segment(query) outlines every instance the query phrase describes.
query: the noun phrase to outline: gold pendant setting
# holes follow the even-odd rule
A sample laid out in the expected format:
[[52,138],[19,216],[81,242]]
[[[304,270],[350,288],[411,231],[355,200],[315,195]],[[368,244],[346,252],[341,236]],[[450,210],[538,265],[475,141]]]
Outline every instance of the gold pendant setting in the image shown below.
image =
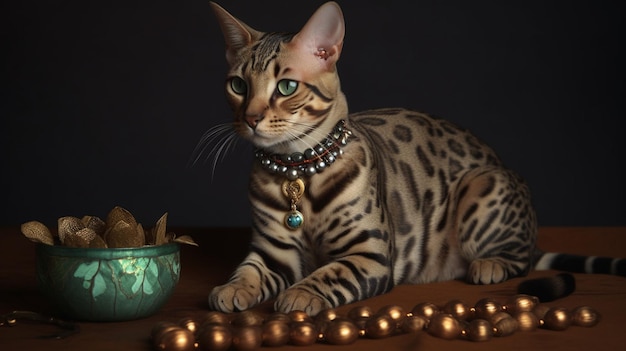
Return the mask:
[[305,185],[303,179],[298,178],[294,180],[287,180],[283,182],[282,189],[283,195],[290,200],[290,206],[291,210],[287,212],[284,218],[284,223],[287,228],[291,230],[296,230],[302,226],[304,222],[304,215],[297,209],[297,205],[304,193],[305,189]]

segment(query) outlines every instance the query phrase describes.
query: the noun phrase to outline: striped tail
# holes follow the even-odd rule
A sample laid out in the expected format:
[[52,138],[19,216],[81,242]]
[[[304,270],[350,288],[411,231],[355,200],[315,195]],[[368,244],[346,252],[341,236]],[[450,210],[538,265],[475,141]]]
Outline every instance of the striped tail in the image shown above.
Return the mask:
[[[599,274],[608,274],[622,276],[626,276],[626,259],[603,257],[576,255],[550,252],[546,253],[540,252],[536,252],[536,259],[535,270],[557,270],[565,272]],[[561,273],[556,276],[525,280],[518,285],[518,293],[536,296],[542,302],[547,302],[564,297],[572,293],[576,288],[576,284],[575,277],[568,273]]]
[[548,252],[541,254],[536,262],[535,270],[558,270],[566,272],[578,273],[605,274],[617,275],[626,277],[626,259],[605,257],[587,256]]

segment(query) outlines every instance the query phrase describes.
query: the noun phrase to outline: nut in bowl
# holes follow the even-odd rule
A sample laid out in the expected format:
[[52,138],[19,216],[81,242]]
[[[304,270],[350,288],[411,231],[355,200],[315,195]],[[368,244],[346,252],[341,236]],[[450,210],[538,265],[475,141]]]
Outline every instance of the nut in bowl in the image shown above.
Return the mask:
[[[129,320],[147,317],[155,313],[167,302],[178,282],[180,274],[180,243],[196,245],[189,236],[176,237],[173,233],[165,233],[166,214],[162,216],[152,230],[144,230],[127,211],[117,206],[109,214],[105,222],[89,215],[79,219],[75,217],[60,217],[58,223],[58,231],[55,235],[43,224],[35,221],[22,224],[22,233],[32,241],[37,242],[36,253],[36,275],[42,293],[58,315],[75,320],[104,322]],[[124,231],[129,237],[123,236]]]

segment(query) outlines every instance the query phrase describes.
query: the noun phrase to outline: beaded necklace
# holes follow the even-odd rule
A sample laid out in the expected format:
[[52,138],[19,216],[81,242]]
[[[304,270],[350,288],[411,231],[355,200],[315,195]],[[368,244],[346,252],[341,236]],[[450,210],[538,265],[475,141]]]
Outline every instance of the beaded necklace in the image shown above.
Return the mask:
[[518,294],[503,303],[494,298],[483,298],[471,306],[459,300],[452,300],[441,306],[426,302],[417,304],[409,311],[397,305],[385,306],[376,311],[367,306],[356,306],[342,316],[334,309],[325,310],[313,318],[301,310],[288,313],[276,312],[266,317],[252,310],[234,314],[211,311],[198,318],[184,318],[176,322],[162,322],[155,325],[151,331],[151,341],[155,350],[168,351],[191,351],[195,349],[221,351],[232,349],[239,351],[252,351],[264,346],[276,347],[287,344],[305,346],[320,343],[339,345],[353,344],[359,338],[379,339],[401,334],[425,332],[435,337],[451,340],[460,339],[477,342],[511,335],[517,332],[529,332],[539,328],[558,331],[565,330],[571,326],[592,327],[600,321],[600,314],[590,306],[581,306],[572,310],[561,307],[551,307],[542,303],[534,296]]
[[335,126],[329,135],[316,145],[301,152],[296,152],[289,154],[278,154],[270,153],[262,149],[256,149],[255,157],[263,169],[272,174],[276,174],[285,178],[282,187],[282,193],[290,201],[290,209],[284,217],[284,223],[287,228],[295,230],[301,227],[304,222],[304,216],[298,209],[298,204],[305,191],[304,177],[309,177],[322,172],[336,161],[343,153],[342,147],[346,145],[353,133],[346,127],[346,120],[340,120]]

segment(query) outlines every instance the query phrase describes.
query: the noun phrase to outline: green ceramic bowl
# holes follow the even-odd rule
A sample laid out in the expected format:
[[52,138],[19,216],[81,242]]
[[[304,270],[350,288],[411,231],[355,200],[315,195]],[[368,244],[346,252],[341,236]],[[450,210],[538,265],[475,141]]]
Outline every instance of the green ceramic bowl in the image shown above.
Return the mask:
[[86,321],[122,321],[143,318],[151,315],[160,309],[170,296],[178,282],[180,273],[180,249],[178,244],[173,243],[159,246],[147,246],[139,248],[115,249],[76,248],[38,244],[36,250],[36,274],[40,288],[56,313],[70,319]]

